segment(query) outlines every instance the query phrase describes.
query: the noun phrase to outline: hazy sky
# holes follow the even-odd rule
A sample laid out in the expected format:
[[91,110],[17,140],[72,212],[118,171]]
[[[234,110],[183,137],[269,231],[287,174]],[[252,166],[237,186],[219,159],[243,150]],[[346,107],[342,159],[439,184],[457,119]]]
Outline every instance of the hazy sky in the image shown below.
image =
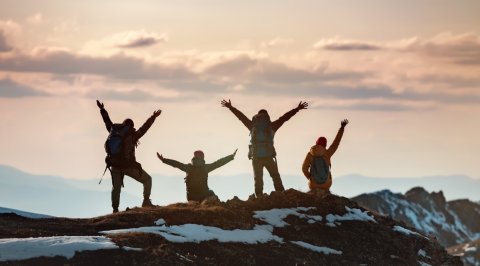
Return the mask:
[[228,110],[219,106],[222,99],[232,99],[232,103],[250,117],[264,107],[275,119],[298,104],[302,100],[310,103],[310,109],[300,112],[279,130],[275,138],[281,173],[301,175],[301,164],[310,146],[323,134],[332,142],[342,119],[347,118],[351,121],[333,161],[333,171],[336,176],[352,173],[383,177],[465,174],[479,179],[480,121],[480,0],[453,0],[271,1],[105,1],[1,0],[0,6],[0,164],[7,164],[32,173],[60,175],[71,178],[94,178],[100,176],[104,168],[104,142],[107,134],[94,99],[103,101],[113,120],[119,122],[130,116],[138,127],[158,108],[164,111],[142,140],[136,155],[148,172],[178,176],[180,172],[160,163],[154,153],[159,150],[166,157],[188,162],[197,148],[205,151],[207,161],[215,160],[239,149],[236,161],[216,171],[217,176],[251,172],[251,162],[247,159],[248,131]]

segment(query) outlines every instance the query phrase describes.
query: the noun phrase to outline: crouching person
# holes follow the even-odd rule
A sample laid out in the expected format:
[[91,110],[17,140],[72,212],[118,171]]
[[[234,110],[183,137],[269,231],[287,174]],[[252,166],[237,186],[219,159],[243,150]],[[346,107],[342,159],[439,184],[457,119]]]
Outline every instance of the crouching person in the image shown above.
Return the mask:
[[318,138],[315,145],[314,145],[307,154],[302,167],[302,170],[305,176],[308,180],[308,184],[311,191],[323,193],[329,193],[329,190],[332,184],[331,165],[331,158],[336,151],[339,145],[343,135],[345,126],[350,122],[346,119],[341,122],[341,126],[332,144],[327,149],[327,139],[323,136]]
[[224,165],[233,160],[236,154],[237,150],[234,153],[209,164],[206,164],[204,158],[204,153],[200,150],[194,152],[194,156],[192,159],[190,164],[184,164],[174,160],[165,158],[161,154],[157,153],[158,158],[164,163],[171,166],[186,172],[185,180],[187,192],[187,201],[202,201],[210,197],[214,197],[218,199],[213,191],[208,188],[208,173]]

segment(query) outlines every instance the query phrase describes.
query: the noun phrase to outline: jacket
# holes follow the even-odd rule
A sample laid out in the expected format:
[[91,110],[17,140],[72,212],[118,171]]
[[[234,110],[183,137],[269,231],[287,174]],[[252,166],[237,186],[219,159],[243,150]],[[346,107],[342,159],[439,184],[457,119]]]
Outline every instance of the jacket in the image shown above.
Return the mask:
[[332,183],[332,176],[330,171],[329,177],[326,182],[322,184],[316,183],[311,177],[310,168],[314,157],[319,157],[319,156],[323,157],[326,163],[331,167],[331,158],[338,148],[344,132],[344,128],[342,126],[338,132],[332,144],[328,148],[328,149],[320,145],[316,145],[312,146],[310,150],[307,154],[304,160],[302,167],[302,171],[305,176],[309,181],[309,189],[323,189],[327,190],[331,187]]
[[[154,122],[156,117],[152,115],[139,129],[132,132],[125,138],[124,143],[124,155],[126,160],[132,162],[132,163],[136,162],[135,151],[138,141],[148,130],[152,126]],[[108,113],[103,107],[100,111],[102,117],[106,127],[107,131],[111,130],[113,123],[110,118]]]
[[179,169],[183,171],[187,174],[185,178],[186,187],[187,191],[187,199],[190,200],[199,198],[203,195],[207,195],[209,191],[208,182],[208,173],[226,164],[234,159],[234,155],[229,155],[209,164],[193,165],[195,164],[184,164],[175,160],[165,158],[161,161],[166,164]]

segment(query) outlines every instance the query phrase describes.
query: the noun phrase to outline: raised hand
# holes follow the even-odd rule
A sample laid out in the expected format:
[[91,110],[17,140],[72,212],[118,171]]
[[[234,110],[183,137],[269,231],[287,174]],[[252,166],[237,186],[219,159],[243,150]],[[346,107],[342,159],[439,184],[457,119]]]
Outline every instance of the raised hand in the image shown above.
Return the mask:
[[237,148],[232,155],[234,156],[232,157],[235,157],[238,150],[238,148]]
[[163,163],[164,158],[163,155],[162,155],[157,152],[157,156]]
[[307,109],[308,105],[308,104],[307,102],[303,102],[301,100],[297,107],[297,109],[301,110],[303,109]]
[[343,128],[349,123],[348,119],[345,119],[341,121],[341,127]]
[[221,103],[222,106],[224,107],[231,108],[232,106],[231,101],[229,98],[228,103],[226,100],[222,100]]
[[160,109],[155,111],[154,111],[152,116],[157,117],[161,114],[162,111]]
[[104,104],[97,100],[96,99],[97,106],[101,109],[105,108],[104,107]]

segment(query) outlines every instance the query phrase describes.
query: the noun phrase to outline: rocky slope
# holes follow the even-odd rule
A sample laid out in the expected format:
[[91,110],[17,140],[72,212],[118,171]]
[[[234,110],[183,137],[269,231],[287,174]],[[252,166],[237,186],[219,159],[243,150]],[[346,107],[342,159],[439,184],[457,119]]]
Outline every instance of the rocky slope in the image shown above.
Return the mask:
[[226,202],[180,203],[162,207],[136,208],[115,214],[87,219],[46,218],[42,219],[32,219],[10,214],[0,214],[0,264],[7,265],[66,265],[238,265],[360,265],[462,265],[460,260],[447,254],[446,250],[435,240],[415,231],[412,227],[388,217],[369,212],[351,200],[333,195],[318,195],[289,190],[284,192],[275,192],[265,197],[243,201],[235,198]]
[[387,190],[383,190],[375,193],[363,194],[352,199],[363,207],[378,213],[389,216],[396,220],[402,221],[426,235],[437,238],[442,245],[448,248],[449,253],[456,256],[460,256],[466,265],[480,265],[479,253],[476,249],[480,236],[480,203],[471,201],[466,199],[456,200],[447,202],[442,192],[435,192],[429,193],[422,188],[417,187],[408,191],[404,194],[397,194]]

